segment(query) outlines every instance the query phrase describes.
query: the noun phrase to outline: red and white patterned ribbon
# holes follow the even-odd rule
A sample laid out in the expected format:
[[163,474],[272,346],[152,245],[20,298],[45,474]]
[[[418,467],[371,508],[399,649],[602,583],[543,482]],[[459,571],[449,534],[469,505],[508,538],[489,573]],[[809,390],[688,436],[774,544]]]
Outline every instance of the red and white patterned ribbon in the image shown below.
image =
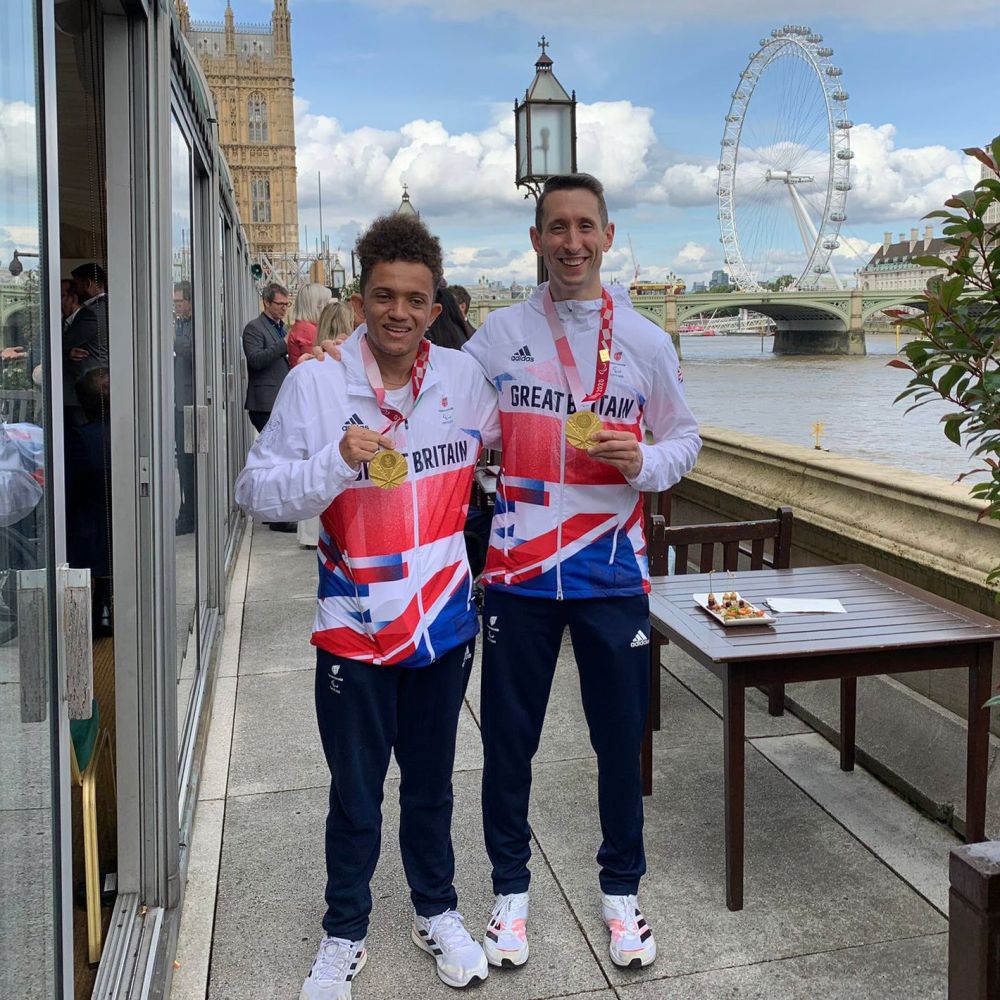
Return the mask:
[[608,385],[613,334],[613,300],[607,290],[603,288],[594,383],[591,393],[585,394],[576,363],[567,336],[557,313],[550,291],[546,289],[543,299],[543,307],[558,355],[577,406],[598,400],[605,394]]

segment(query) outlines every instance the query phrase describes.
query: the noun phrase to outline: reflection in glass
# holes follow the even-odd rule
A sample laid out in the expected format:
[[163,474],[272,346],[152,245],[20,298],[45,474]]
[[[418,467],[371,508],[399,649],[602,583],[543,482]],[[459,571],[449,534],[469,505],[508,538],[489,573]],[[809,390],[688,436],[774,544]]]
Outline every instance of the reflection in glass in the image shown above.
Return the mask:
[[38,267],[43,249],[40,210],[39,108],[36,81],[35,6],[33,0],[13,0],[5,5],[0,48],[0,358],[0,710],[0,997],[47,998],[55,995],[55,892],[53,880],[54,824],[52,790],[51,656],[47,627],[51,580],[44,528],[48,474],[43,428],[47,413],[41,382],[41,364],[47,350],[44,319],[45,283]]
[[195,437],[194,354],[195,292],[192,247],[192,156],[190,147],[176,119],[171,117],[171,196],[173,325],[170,334],[172,341],[174,393],[173,403],[174,417],[176,574],[177,714],[179,744],[183,732],[198,664],[198,649],[195,611],[197,606]]

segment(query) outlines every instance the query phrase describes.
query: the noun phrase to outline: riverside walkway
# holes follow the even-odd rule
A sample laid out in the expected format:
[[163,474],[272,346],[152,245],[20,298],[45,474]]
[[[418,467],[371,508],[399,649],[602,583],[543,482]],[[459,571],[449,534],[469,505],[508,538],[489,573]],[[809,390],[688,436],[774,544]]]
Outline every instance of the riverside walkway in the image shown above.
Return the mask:
[[[571,648],[565,643],[534,772],[531,819],[533,829],[531,959],[521,970],[494,970],[474,995],[482,1000],[570,1000],[942,1000],[946,997],[948,850],[959,842],[950,831],[919,814],[859,767],[851,775],[839,771],[837,751],[795,716],[768,717],[765,695],[747,695],[746,908],[737,914],[726,910],[724,886],[721,691],[713,677],[673,647],[664,651],[662,730],[654,736],[654,795],[646,801],[647,874],[640,890],[644,909],[657,935],[658,959],[646,971],[619,970],[610,961],[600,912],[595,853],[599,842],[595,763],[582,714]],[[312,709],[314,649],[307,643],[314,605],[315,553],[298,547],[294,537],[257,528],[244,541],[233,581],[201,785],[171,1000],[295,1000],[316,950],[323,907],[323,834],[329,783]],[[393,764],[386,785],[382,857],[374,879],[369,963],[354,985],[355,1000],[418,1000],[459,996],[437,980],[432,961],[409,941],[410,907],[398,850],[398,773]],[[459,726],[453,829],[460,908],[473,934],[481,933],[492,904],[478,802],[481,772],[478,659]]]

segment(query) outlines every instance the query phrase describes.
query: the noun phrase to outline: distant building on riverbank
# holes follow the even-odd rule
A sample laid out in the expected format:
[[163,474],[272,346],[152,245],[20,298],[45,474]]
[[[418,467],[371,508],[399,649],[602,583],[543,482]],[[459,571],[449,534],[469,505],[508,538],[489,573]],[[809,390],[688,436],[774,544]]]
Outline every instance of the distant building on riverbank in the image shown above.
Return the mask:
[[709,290],[721,290],[728,289],[731,283],[730,275],[724,270],[719,269],[713,271],[709,283]]
[[946,274],[945,269],[925,266],[916,263],[917,258],[928,255],[937,256],[947,261],[953,259],[956,250],[943,238],[933,236],[933,226],[926,226],[922,240],[918,235],[918,229],[912,228],[908,240],[902,232],[894,243],[891,232],[885,232],[883,243],[870,260],[858,273],[860,289],[874,291],[923,290],[930,278]]

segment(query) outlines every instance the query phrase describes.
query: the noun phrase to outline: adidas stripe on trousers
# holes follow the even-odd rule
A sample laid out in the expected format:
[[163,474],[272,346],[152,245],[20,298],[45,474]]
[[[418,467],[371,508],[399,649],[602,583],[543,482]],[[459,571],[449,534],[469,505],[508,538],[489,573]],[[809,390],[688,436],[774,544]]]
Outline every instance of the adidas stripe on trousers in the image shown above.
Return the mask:
[[483,610],[483,664],[481,698],[481,720],[484,749],[483,810],[486,848],[493,867],[494,893],[519,893],[529,889],[530,834],[528,812],[533,757],[538,747],[563,632],[568,627],[579,675],[583,706],[598,764],[598,802],[602,842],[597,855],[602,890],[609,894],[635,894],[645,869],[640,753],[649,699],[649,617],[647,596],[562,600],[521,596],[488,587]]
[[380,856],[383,789],[391,750],[400,768],[400,851],[415,910],[421,916],[432,917],[458,905],[453,883],[455,866],[451,835],[453,800],[452,780],[458,719],[471,670],[473,642],[452,649],[424,668],[380,666],[349,660],[318,649],[315,691],[318,726],[331,777],[325,844],[327,875],[324,929],[328,935],[356,941],[366,936],[372,903],[370,882]]

